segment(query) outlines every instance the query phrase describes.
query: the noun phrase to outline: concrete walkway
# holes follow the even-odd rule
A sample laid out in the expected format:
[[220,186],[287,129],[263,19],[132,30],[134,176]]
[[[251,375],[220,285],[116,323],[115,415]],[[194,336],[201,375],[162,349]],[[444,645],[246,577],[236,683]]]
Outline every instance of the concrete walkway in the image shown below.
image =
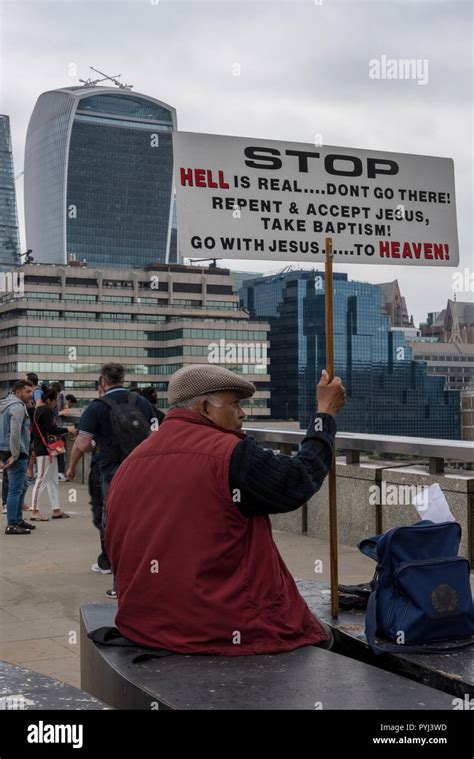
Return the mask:
[[[61,507],[71,515],[70,519],[36,523],[36,529],[30,536],[6,536],[0,531],[2,580],[0,586],[0,660],[30,669],[80,687],[79,647],[79,605],[86,602],[107,601],[105,592],[111,585],[111,576],[92,573],[90,567],[96,561],[99,550],[98,532],[92,524],[86,486],[71,483],[60,483]],[[294,575],[302,578],[329,581],[329,545],[325,541],[275,531],[275,539],[286,562]],[[339,564],[340,582],[357,583],[368,581],[373,574],[374,564],[355,549],[340,545]],[[322,562],[322,572],[315,573],[315,562]],[[43,514],[49,515],[47,509],[42,507]]]

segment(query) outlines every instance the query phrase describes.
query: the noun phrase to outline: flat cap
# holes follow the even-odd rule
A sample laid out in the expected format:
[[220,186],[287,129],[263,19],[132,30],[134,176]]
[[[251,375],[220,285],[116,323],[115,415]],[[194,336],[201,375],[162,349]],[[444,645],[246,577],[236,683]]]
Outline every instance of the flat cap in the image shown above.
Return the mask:
[[242,398],[248,398],[254,395],[256,389],[254,385],[237,374],[229,370],[216,365],[191,364],[180,369],[171,377],[168,388],[168,398],[170,406],[177,404],[198,396],[221,391],[234,391],[239,393]]

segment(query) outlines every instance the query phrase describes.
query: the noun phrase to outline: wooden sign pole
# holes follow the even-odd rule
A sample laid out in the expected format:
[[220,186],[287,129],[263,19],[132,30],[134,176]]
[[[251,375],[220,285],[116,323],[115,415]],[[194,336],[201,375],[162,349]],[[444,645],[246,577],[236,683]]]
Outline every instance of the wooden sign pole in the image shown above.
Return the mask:
[[[338,556],[337,533],[337,510],[336,487],[336,453],[334,450],[334,457],[328,477],[329,501],[330,554],[331,602],[331,615],[336,618],[339,614],[338,591]],[[329,382],[334,378],[334,345],[333,322],[333,265],[332,238],[325,238],[325,321],[326,343],[326,369],[329,375]]]

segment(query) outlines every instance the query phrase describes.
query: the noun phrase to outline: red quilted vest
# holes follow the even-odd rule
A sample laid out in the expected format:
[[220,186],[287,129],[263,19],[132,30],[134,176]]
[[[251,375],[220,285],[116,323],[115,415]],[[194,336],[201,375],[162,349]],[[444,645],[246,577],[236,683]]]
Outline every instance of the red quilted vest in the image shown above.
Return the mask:
[[238,655],[280,652],[319,642],[327,637],[300,594],[273,541],[270,521],[267,516],[243,517],[231,495],[228,479],[229,464],[233,449],[246,434],[224,430],[197,413],[182,408],[169,411],[161,426],[126,459],[113,478],[107,501],[106,545],[116,579],[118,606],[116,625],[122,634],[140,645],[188,654]]

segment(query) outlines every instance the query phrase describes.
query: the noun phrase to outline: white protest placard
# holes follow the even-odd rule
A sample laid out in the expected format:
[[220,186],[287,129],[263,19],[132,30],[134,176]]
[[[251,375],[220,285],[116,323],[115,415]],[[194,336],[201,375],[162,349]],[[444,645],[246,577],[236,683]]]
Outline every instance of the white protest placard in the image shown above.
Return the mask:
[[325,237],[333,238],[334,263],[388,264],[456,267],[459,261],[453,159],[445,158],[216,135],[176,132],[173,137],[178,230],[178,249],[181,256],[320,262],[324,260]]

